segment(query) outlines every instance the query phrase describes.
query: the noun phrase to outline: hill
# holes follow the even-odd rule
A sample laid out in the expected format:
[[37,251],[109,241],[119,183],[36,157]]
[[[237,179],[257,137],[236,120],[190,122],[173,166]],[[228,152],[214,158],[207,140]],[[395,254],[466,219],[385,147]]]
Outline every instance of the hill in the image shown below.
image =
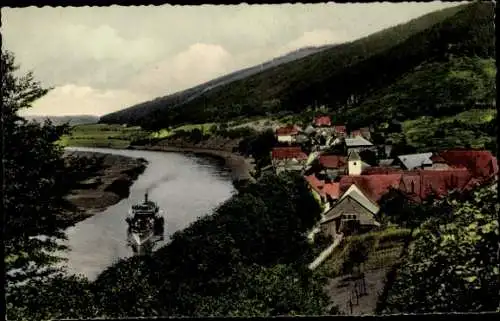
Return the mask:
[[[176,94],[179,99],[170,98],[169,102],[146,103],[101,117],[101,123],[127,123],[155,129],[185,123],[218,122],[241,116],[245,117],[275,113],[282,111],[300,112],[315,104],[326,104],[333,113],[341,117],[349,110],[363,110],[371,100],[375,99],[378,92],[387,88],[422,65],[430,63],[444,63],[451,58],[465,57],[494,58],[495,53],[494,14],[494,6],[490,3],[474,3],[446,9],[431,13],[401,25],[390,28],[353,42],[326,48],[290,62],[283,63],[253,75],[217,86],[193,98],[183,100],[180,94]],[[350,119],[353,123],[370,122],[371,118],[357,120]],[[428,95],[428,92],[414,92],[415,95]],[[401,118],[406,119],[411,117],[403,114]]]
[[44,121],[48,119],[55,125],[59,125],[67,123],[71,126],[85,124],[93,124],[99,122],[99,117],[92,115],[70,115],[66,116],[24,116],[25,119],[39,123],[43,123]]
[[255,66],[239,70],[194,87],[169,95],[157,98],[153,100],[138,104],[120,111],[105,115],[103,122],[110,123],[117,123],[121,124],[126,123],[137,123],[137,120],[147,118],[152,114],[156,114],[164,111],[165,107],[171,108],[186,104],[203,95],[205,95],[217,88],[231,83],[238,80],[246,78],[271,68],[294,61],[326,49],[332,47],[332,44],[318,47],[307,47],[296,50],[285,55],[271,60]]

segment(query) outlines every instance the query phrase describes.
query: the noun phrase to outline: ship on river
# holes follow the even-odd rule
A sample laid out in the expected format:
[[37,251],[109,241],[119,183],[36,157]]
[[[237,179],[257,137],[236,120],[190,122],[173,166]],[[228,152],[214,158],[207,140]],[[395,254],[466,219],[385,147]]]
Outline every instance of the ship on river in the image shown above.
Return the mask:
[[130,210],[129,215],[126,219],[128,226],[127,235],[128,239],[128,243],[136,254],[140,254],[146,250],[157,241],[163,239],[164,229],[164,218],[161,216],[162,212],[157,204],[148,199],[148,195],[146,192],[144,202],[132,206]]

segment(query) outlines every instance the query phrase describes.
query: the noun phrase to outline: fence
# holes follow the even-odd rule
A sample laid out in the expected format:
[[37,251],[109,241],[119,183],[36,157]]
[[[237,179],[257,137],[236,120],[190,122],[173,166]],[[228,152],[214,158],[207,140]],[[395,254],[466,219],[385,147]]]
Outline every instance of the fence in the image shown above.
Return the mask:
[[356,279],[349,293],[349,298],[346,303],[346,310],[349,311],[349,314],[353,314],[353,308],[354,306],[359,304],[359,298],[363,296],[368,294],[367,292],[365,276],[363,272],[360,277],[361,278]]

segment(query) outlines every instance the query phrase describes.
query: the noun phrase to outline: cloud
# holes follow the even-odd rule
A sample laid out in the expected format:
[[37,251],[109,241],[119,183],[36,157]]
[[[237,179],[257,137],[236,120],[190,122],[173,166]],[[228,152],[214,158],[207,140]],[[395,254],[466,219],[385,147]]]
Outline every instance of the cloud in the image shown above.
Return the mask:
[[[102,25],[95,27],[70,24],[58,31],[53,30],[54,37],[34,37],[33,45],[38,49],[34,50],[15,50],[16,59],[22,62],[23,69],[35,69],[40,80],[47,85],[56,86],[72,83],[82,86],[88,85],[103,88],[111,88],[120,86],[124,78],[132,75],[142,68],[144,64],[155,60],[161,55],[158,47],[153,39],[147,37],[131,39],[124,38],[114,29],[107,25]],[[16,49],[16,42],[11,45]]]
[[41,98],[34,103],[32,108],[26,109],[21,111],[19,115],[72,115],[91,114],[100,116],[129,106],[147,100],[148,96],[130,91],[122,90],[105,90],[97,89],[86,86],[80,86],[72,84],[56,87],[45,96]]
[[175,92],[197,84],[205,82],[229,72],[234,68],[234,63],[232,55],[220,45],[200,43],[196,43],[173,57],[165,59],[154,64],[133,78],[127,87],[132,88],[153,95],[163,95]]
[[[13,51],[23,71],[33,70],[35,76],[45,86],[56,86],[55,90],[37,103],[36,111],[45,106],[47,113],[57,110],[69,112],[68,105],[80,113],[123,108],[140,99],[148,100],[196,85],[235,70],[258,64],[303,47],[351,41],[435,10],[460,4],[437,2],[425,3],[391,3],[345,4],[330,3],[314,4],[191,6],[124,6],[68,8],[56,7],[2,8],[2,34],[5,48]],[[81,97],[74,101],[68,99],[76,96]]]

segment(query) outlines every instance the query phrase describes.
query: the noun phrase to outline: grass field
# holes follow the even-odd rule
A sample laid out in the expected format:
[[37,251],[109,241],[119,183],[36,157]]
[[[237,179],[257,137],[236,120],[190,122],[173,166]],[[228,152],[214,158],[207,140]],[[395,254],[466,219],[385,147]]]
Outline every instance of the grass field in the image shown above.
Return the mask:
[[126,148],[134,138],[143,137],[141,136],[148,135],[138,127],[124,127],[120,125],[92,124],[87,124],[83,125],[79,125],[72,127],[70,134],[62,137],[58,143],[63,146],[101,147],[122,148]]
[[[467,128],[468,125],[484,125],[491,121],[496,115],[496,109],[472,109],[452,116],[439,118],[424,116],[417,119],[409,120],[403,122],[403,132],[408,142],[419,150],[423,150],[429,146],[444,148],[451,147],[464,147],[468,144],[473,148],[485,148],[485,144],[492,141],[495,138]],[[444,130],[443,135],[437,137],[436,133],[439,129]]]

